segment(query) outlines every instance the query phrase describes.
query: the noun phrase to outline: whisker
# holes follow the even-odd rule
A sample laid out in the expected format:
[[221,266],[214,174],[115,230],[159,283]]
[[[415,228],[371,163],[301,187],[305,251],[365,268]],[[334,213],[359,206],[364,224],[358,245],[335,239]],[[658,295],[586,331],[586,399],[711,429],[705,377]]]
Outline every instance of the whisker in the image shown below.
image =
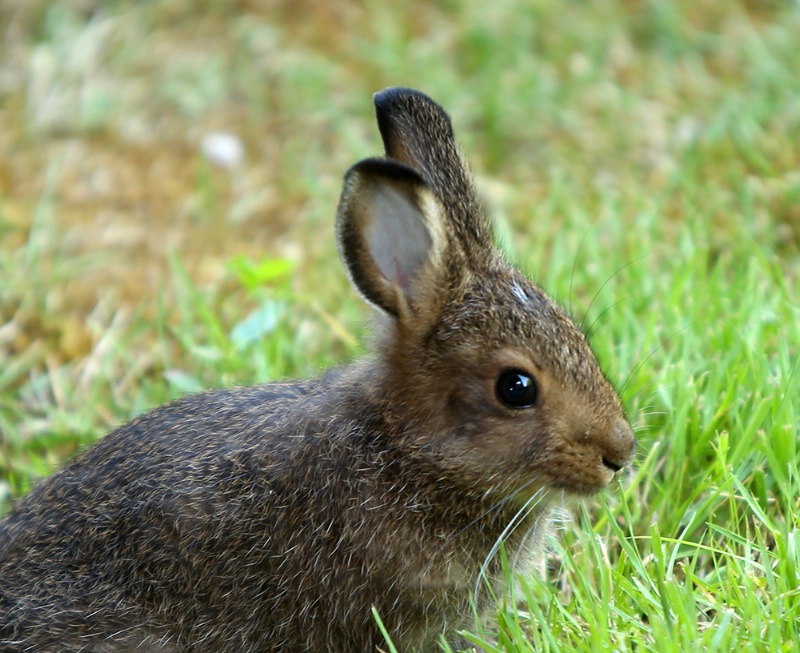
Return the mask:
[[626,378],[619,390],[619,394],[622,395],[640,369],[659,351],[671,340],[699,322],[699,320],[695,320],[685,325],[671,334],[663,341],[651,348],[650,352],[642,359],[627,373]]
[[652,396],[659,392],[663,390],[669,390],[675,387],[676,384],[670,383],[672,384],[660,384],[648,393],[640,395],[642,398]]
[[592,307],[604,289],[613,278],[632,265],[640,261],[653,255],[653,250],[636,258],[629,261],[614,271],[602,284],[598,289],[595,294],[589,305],[584,313],[584,316],[580,323],[582,330],[583,328],[585,320],[591,310]]
[[[603,309],[588,327],[583,331],[589,340],[595,332],[595,326],[601,319],[604,316],[610,311],[616,307],[634,298],[646,295],[645,291],[633,293],[617,301]],[[605,322],[604,323],[598,326],[603,326]],[[588,308],[586,314],[588,316]]]
[[634,428],[634,433],[640,433],[649,432],[663,428],[664,424],[644,424]]
[[515,553],[514,559],[511,565],[511,570],[515,570],[519,569],[520,556],[528,549],[528,544],[531,538],[538,533],[542,521],[542,519],[554,517],[549,510],[543,510],[536,518],[531,526],[525,534],[520,544]]
[[572,314],[573,286],[575,274],[580,253],[590,232],[594,227],[599,217],[602,208],[599,208],[588,225],[582,237],[573,259],[573,263],[570,276],[570,281],[568,299],[567,305],[569,313]]
[[[527,482],[506,497],[491,506],[477,517],[460,529],[453,535],[440,547],[439,552],[467,530],[481,521],[491,513],[500,511],[505,505],[538,480],[538,475]],[[537,489],[537,493],[541,491]]]
[[526,519],[537,506],[542,502],[546,495],[544,488],[539,488],[523,505],[515,514],[503,530],[494,543],[482,564],[475,582],[474,595],[476,604],[479,594],[481,580],[489,581],[487,574],[488,568],[507,536],[516,529],[520,522]]
[[671,414],[667,411],[663,411],[653,410],[654,411],[638,412],[636,417],[664,416]]

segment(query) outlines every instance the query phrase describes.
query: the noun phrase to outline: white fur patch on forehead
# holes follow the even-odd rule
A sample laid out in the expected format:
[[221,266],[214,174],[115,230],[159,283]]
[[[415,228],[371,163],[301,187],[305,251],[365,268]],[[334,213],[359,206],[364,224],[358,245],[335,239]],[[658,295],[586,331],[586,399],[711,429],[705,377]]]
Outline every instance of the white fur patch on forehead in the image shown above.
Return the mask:
[[410,202],[406,193],[387,184],[375,186],[372,190],[372,208],[373,218],[366,227],[365,235],[369,250],[380,272],[385,279],[408,292],[412,278],[431,257],[434,243],[433,236],[423,217],[426,211],[439,211],[438,204],[422,192],[417,199],[422,207]]
[[511,283],[511,290],[514,297],[524,306],[528,306],[530,298],[528,294],[525,290],[519,283],[515,278]]

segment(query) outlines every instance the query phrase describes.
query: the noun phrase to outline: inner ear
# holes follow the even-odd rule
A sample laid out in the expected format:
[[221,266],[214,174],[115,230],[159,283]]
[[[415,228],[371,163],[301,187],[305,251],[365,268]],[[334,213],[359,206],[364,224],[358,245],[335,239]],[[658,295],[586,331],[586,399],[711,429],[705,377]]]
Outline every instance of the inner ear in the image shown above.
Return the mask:
[[401,185],[377,184],[372,189],[372,219],[364,221],[364,234],[367,246],[380,273],[389,283],[397,285],[405,295],[410,296],[412,292],[411,280],[429,258],[432,245],[432,238],[420,214],[413,189]]
[[377,308],[397,318],[401,317],[431,301],[435,293],[436,280],[440,275],[445,240],[443,229],[443,208],[433,192],[415,170],[396,162],[378,159],[368,159],[357,164],[347,173],[337,216],[337,238],[341,255],[354,285],[366,300]]

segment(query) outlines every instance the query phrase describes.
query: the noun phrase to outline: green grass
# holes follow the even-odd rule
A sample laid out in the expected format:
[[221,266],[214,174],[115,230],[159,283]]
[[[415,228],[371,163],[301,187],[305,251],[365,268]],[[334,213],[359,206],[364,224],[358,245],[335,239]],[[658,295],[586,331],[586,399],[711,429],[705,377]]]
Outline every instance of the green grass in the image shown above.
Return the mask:
[[[800,630],[800,463],[798,457],[800,402],[800,6],[787,1],[574,2],[506,0],[490,3],[369,3],[369,10],[341,1],[322,3],[120,2],[97,4],[40,1],[2,7],[0,146],[0,504],[5,504],[115,424],[162,402],[199,388],[308,375],[358,353],[364,309],[347,285],[334,248],[332,225],[341,176],[349,164],[380,151],[369,96],[381,87],[403,83],[430,93],[449,110],[508,252],[584,323],[601,360],[620,390],[641,441],[636,468],[624,486],[588,504],[560,526],[543,577],[519,580],[526,602],[500,606],[501,632],[479,635],[487,651],[795,651]],[[247,148],[243,164],[227,171],[208,164],[198,149],[203,133],[233,131]]]

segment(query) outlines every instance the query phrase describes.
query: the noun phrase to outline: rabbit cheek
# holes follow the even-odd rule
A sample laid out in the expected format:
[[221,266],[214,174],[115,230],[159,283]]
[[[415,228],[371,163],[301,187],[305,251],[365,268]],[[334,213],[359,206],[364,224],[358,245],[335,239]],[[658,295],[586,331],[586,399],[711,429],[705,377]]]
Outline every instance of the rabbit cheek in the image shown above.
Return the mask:
[[[439,470],[443,470],[449,479],[464,488],[481,493],[492,490],[505,495],[519,486],[515,478],[519,468],[520,442],[528,435],[519,420],[509,419],[508,415],[480,392],[458,392],[450,397],[440,416],[443,424],[442,429],[432,429],[441,433],[434,443],[430,443],[421,450]],[[457,428],[447,428],[446,424],[458,424]]]
[[522,501],[546,483],[542,470],[547,468],[546,462],[549,458],[544,432],[536,421],[505,416],[496,416],[480,421],[474,436],[463,443],[462,462],[468,465],[477,482],[486,490],[490,489],[505,496],[519,495]]

